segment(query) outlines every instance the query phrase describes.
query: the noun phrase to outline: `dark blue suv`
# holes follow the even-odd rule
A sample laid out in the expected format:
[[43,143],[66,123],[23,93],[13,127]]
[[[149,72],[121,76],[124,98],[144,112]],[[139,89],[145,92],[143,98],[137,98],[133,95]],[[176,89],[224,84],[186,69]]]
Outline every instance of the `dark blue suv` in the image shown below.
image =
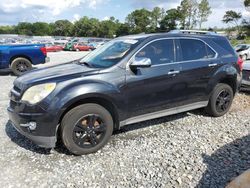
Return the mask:
[[16,79],[13,88],[10,93],[10,104],[8,108],[10,120],[18,131],[39,145],[45,147],[54,147],[59,137],[67,149],[74,154],[79,155],[95,152],[106,144],[114,131],[122,126],[204,107],[209,115],[217,117],[221,116],[228,112],[241,80],[241,65],[235,52],[226,38],[213,33],[186,31],[175,31],[171,33],[126,36],[115,39],[78,61],[43,69],[32,71]]

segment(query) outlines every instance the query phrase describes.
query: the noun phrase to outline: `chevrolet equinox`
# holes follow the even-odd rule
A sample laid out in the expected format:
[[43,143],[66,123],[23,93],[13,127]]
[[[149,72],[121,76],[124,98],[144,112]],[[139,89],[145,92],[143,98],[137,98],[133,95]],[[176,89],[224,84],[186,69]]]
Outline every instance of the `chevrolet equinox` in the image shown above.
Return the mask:
[[17,78],[14,82],[14,86],[10,93],[10,104],[8,108],[9,117],[14,127],[23,135],[41,147],[53,148],[59,138],[68,150],[75,155],[81,155],[95,152],[104,146],[110,138],[113,132],[123,126],[165,116],[188,111],[200,108],[204,108],[209,115],[216,117],[221,116],[228,112],[241,81],[242,61],[238,59],[237,55],[226,38],[210,32],[180,31],[173,31],[169,33],[132,35],[116,38],[79,60],[65,64],[31,71]]

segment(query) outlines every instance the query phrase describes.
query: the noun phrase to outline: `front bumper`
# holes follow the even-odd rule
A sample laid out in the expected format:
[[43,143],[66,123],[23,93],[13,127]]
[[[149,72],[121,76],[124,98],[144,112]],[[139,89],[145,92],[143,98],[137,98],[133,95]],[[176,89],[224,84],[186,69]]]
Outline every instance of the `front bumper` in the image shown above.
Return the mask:
[[45,63],[51,62],[50,61],[50,57],[46,57],[45,59]]
[[244,91],[250,91],[250,81],[244,80],[242,80],[241,84],[241,88],[240,89]]
[[[38,130],[30,130],[29,127],[23,126],[20,125],[25,125],[31,123],[29,122],[33,121],[38,118],[39,120],[39,116],[42,116],[42,114],[23,114],[15,112],[14,111],[14,110],[9,107],[7,110],[8,110],[9,119],[14,127],[18,132],[26,137],[32,141],[36,144],[42,147],[49,148],[54,148],[56,144],[56,136],[47,136],[39,135]],[[40,125],[42,124],[38,122],[36,122],[39,127],[43,126],[45,125]]]

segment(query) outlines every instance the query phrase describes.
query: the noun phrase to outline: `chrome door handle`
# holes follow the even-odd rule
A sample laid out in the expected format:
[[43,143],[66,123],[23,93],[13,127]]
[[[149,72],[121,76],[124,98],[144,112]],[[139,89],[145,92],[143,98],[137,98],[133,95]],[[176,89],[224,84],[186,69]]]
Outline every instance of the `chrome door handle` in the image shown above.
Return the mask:
[[213,63],[215,64],[210,64],[207,66],[211,67],[214,67],[218,65],[219,64]]
[[171,75],[178,74],[181,72],[179,71],[171,71],[167,73],[169,74],[167,75]]

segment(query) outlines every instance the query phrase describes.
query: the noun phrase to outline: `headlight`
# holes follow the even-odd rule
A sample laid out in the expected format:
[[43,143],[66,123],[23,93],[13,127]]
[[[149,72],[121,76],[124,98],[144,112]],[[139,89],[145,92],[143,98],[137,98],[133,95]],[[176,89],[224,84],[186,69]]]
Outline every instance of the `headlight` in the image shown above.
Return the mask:
[[47,84],[42,84],[31,87],[25,91],[25,92],[22,97],[21,101],[23,101],[27,102],[31,104],[35,104],[41,101],[47,97],[55,88],[56,87],[56,83],[45,83]]

